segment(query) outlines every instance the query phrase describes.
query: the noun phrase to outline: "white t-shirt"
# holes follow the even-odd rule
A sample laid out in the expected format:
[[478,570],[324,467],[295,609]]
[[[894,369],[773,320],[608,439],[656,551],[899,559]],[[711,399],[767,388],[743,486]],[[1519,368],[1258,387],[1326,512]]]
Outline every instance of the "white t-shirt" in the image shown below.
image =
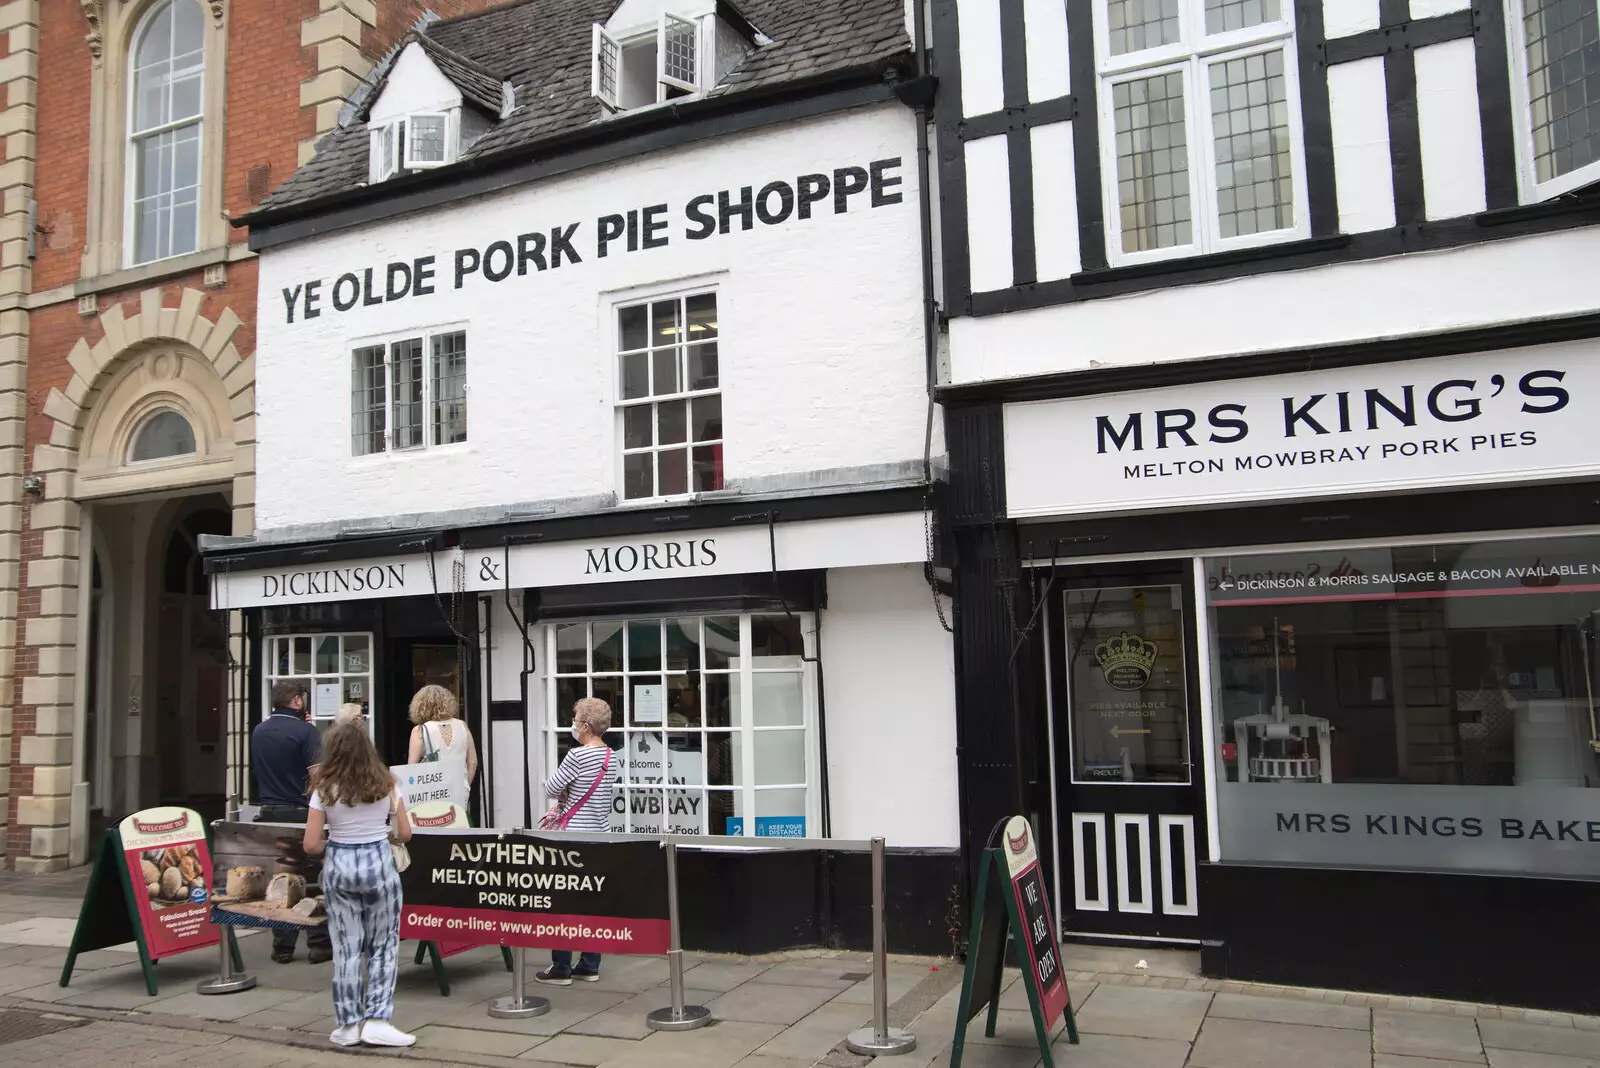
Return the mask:
[[318,791],[313,791],[309,800],[309,807],[314,810],[324,812],[330,842],[347,845],[366,844],[385,841],[388,837],[392,797],[375,802],[354,805],[341,802],[326,807]]

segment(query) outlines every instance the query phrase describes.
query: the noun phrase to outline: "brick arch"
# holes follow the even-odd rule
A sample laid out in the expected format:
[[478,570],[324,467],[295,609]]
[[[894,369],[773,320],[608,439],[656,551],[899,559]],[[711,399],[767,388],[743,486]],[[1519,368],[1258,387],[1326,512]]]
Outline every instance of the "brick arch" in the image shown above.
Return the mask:
[[75,498],[71,477],[77,470],[83,432],[98,396],[117,371],[120,358],[151,343],[178,342],[196,353],[214,369],[227,397],[232,421],[232,444],[237,453],[235,473],[235,532],[248,534],[253,526],[253,484],[251,462],[254,440],[254,358],[240,354],[232,341],[242,324],[231,308],[225,308],[214,322],[201,314],[204,291],[185,287],[177,307],[165,307],[160,287],[143,291],[138,312],[131,314],[118,302],[97,315],[102,337],[93,343],[81,336],[67,357],[74,374],[64,389],[52,387],[41,410],[52,422],[49,442],[34,447],[32,471],[47,476],[48,498]]

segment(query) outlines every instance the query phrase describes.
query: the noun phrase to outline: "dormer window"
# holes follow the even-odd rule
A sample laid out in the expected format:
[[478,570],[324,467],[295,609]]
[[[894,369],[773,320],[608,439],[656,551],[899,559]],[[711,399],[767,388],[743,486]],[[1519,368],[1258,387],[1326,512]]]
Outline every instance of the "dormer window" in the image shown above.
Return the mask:
[[699,20],[664,11],[655,27],[621,35],[614,34],[596,22],[593,27],[591,94],[612,111],[638,108],[697,93],[709,87],[701,78],[709,79],[702,57],[702,26],[715,20]]
[[372,124],[369,129],[370,182],[378,182],[402,173],[445,166],[455,161],[460,153],[457,112],[451,110],[439,112],[420,112],[382,124]]
[[408,120],[408,135],[405,140],[404,164],[407,170],[440,166],[450,162],[449,113],[415,114]]

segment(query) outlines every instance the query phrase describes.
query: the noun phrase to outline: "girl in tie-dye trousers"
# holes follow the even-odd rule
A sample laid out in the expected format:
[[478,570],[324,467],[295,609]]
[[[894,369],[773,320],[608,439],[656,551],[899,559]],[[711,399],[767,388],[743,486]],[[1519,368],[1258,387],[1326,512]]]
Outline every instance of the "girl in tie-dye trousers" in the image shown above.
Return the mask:
[[361,725],[348,723],[334,726],[324,738],[322,758],[314,773],[303,845],[308,854],[327,853],[321,876],[334,956],[333,998],[338,1026],[328,1037],[336,1045],[410,1046],[416,1038],[397,1029],[391,1023],[397,969],[401,884],[390,840],[404,842],[411,838],[411,827],[394,778]]
[[[367,1020],[391,1020],[397,971],[401,885],[388,841],[355,845],[329,844],[321,879],[334,949],[333,996],[337,1026],[343,1027]],[[362,987],[363,959],[366,964],[366,987]]]

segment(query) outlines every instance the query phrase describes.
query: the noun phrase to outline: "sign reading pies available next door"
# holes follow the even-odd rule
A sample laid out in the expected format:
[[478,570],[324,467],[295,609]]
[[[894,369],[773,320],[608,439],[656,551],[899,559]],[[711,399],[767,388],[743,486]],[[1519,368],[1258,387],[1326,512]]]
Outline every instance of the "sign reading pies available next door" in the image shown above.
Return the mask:
[[1106,512],[1571,477],[1600,472],[1600,441],[1594,433],[1592,412],[1600,396],[1600,346],[1581,342],[1007,405],[1004,418],[1008,512],[1015,517]]

